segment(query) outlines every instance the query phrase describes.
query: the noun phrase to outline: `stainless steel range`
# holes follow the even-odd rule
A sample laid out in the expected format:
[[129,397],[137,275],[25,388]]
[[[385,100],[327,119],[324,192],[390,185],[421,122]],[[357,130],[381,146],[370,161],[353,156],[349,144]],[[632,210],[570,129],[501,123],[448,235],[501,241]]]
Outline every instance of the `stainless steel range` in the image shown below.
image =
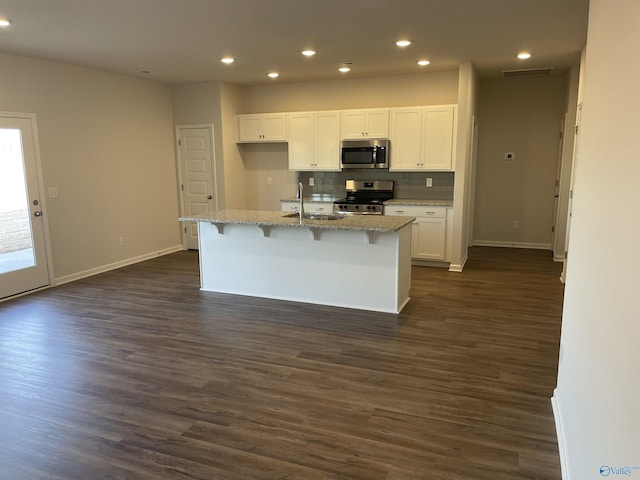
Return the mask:
[[394,181],[366,181],[346,180],[346,187],[347,195],[345,199],[334,201],[333,212],[341,214],[365,214],[382,215],[384,210],[383,205],[384,202],[393,198]]

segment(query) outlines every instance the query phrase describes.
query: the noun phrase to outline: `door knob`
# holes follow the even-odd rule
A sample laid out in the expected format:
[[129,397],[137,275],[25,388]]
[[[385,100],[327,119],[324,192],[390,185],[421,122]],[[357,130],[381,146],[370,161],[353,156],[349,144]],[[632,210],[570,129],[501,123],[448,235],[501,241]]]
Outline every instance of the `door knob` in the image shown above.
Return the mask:
[[208,195],[207,198],[208,199],[212,199],[213,198],[212,195]]
[[38,217],[42,216],[42,212],[40,211],[35,211],[34,214],[34,216]]

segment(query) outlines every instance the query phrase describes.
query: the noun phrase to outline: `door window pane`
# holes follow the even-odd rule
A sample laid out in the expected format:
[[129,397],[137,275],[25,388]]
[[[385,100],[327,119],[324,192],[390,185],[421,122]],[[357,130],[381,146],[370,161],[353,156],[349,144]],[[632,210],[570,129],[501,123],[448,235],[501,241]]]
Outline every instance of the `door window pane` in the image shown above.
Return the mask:
[[20,130],[16,129],[0,129],[0,273],[4,273],[31,267],[35,265],[30,217]]

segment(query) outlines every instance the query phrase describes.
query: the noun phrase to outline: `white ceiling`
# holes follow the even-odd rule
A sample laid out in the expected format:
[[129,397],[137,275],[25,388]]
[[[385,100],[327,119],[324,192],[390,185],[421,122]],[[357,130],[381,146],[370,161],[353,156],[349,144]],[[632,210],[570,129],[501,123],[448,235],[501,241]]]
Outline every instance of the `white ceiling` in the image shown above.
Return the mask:
[[[14,21],[10,28],[0,29],[0,51],[79,65],[171,83],[218,81],[244,85],[344,78],[336,70],[342,62],[354,62],[350,76],[372,76],[456,69],[461,61],[471,60],[482,77],[499,76],[501,70],[553,67],[560,70],[577,63],[586,39],[588,0],[1,0],[0,15]],[[528,61],[517,60],[514,55],[521,50],[530,50],[534,56]],[[400,38],[409,38],[414,44],[401,50],[393,44]],[[235,56],[236,62],[228,67],[219,61],[223,55]],[[299,52],[311,47],[318,52],[314,58],[305,58]],[[428,58],[433,63],[425,68],[415,65],[419,58]],[[266,74],[273,70],[280,72],[278,80],[267,79]]]

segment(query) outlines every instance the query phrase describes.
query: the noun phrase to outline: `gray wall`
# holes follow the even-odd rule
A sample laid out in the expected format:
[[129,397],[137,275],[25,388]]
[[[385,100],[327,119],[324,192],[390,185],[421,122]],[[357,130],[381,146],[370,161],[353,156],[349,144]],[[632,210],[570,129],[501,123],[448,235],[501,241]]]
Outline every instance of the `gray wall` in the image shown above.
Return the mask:
[[[542,247],[550,248],[554,210],[554,191],[557,170],[561,120],[566,110],[567,80],[565,76],[538,77],[486,80],[480,81],[479,111],[479,136],[476,181],[474,226],[473,241],[508,245]],[[504,152],[515,152],[515,161],[504,161]],[[519,221],[519,229],[513,229],[513,221]]]
[[[48,187],[58,187],[58,198],[46,200],[46,211],[50,233],[55,278],[64,279],[98,268],[180,245],[178,214],[177,180],[173,134],[173,121],[170,88],[155,82],[25,57],[0,54],[0,111],[36,113],[45,193]],[[119,236],[125,236],[125,246],[119,246]]]

